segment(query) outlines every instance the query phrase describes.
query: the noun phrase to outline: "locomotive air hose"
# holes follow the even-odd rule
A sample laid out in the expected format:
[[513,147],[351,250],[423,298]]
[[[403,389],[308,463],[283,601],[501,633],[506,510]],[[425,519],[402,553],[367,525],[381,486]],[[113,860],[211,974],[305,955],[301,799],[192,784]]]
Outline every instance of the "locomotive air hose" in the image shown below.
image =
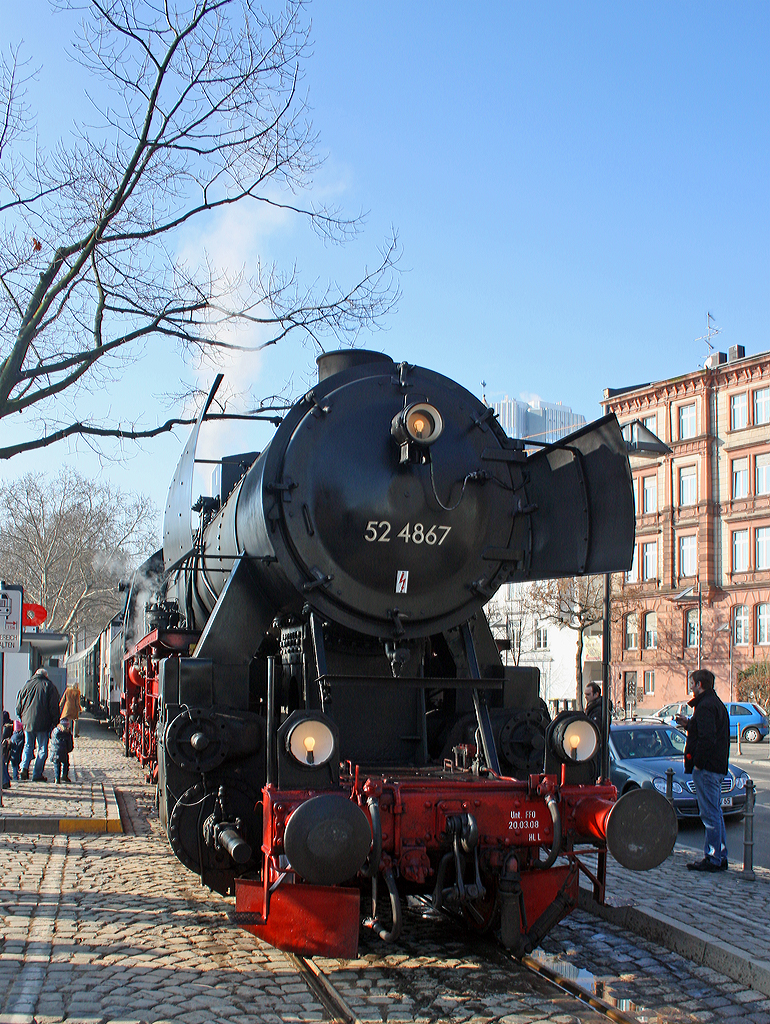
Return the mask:
[[548,856],[545,861],[534,861],[534,867],[542,869],[547,869],[552,866],[561,851],[562,837],[561,821],[558,802],[552,794],[545,797],[545,801],[552,818],[554,835],[551,849]]

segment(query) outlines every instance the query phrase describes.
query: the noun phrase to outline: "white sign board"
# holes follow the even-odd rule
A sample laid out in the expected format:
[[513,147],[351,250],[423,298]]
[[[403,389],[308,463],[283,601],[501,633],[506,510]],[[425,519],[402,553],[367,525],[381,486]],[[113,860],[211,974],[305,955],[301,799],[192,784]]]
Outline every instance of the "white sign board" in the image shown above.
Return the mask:
[[7,586],[0,589],[0,651],[20,651],[21,645],[23,591],[21,587],[15,586]]

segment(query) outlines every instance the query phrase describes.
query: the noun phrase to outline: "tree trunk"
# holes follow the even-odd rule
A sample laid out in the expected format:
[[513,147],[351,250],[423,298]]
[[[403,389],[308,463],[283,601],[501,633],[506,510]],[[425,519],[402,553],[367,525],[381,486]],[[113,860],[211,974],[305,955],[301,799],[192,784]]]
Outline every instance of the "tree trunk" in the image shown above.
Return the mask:
[[577,634],[576,667],[577,707],[584,711],[583,680],[582,663],[583,645],[583,629],[578,629]]

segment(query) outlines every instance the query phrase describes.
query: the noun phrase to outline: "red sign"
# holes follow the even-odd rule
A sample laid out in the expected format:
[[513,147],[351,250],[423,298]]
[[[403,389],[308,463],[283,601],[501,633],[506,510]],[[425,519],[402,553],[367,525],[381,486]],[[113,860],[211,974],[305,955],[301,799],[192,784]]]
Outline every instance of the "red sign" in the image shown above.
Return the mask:
[[22,622],[23,626],[37,627],[41,625],[47,617],[47,611],[42,605],[24,602],[23,606],[22,615]]

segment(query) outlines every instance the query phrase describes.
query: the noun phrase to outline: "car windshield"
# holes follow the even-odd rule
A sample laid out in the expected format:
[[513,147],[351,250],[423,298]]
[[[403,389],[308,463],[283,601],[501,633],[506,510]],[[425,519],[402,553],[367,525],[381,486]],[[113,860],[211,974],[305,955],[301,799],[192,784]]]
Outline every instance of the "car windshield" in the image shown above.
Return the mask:
[[675,729],[662,727],[658,728],[647,728],[613,730],[612,739],[620,759],[633,759],[659,757],[668,757],[677,758],[683,755],[686,739],[682,733]]

